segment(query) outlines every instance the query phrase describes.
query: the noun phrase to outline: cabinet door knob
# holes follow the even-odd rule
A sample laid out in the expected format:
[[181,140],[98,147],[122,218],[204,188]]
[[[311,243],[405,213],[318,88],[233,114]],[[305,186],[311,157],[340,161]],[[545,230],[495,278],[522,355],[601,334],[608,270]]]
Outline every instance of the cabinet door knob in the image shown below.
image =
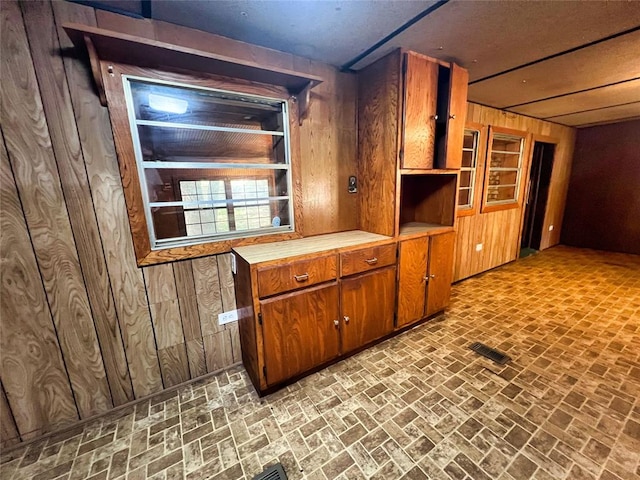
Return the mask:
[[433,120],[438,120],[438,115],[436,114],[434,115],[432,115],[431,118]]
[[298,282],[303,282],[308,280],[309,278],[309,274],[307,273],[300,275],[294,275],[294,279]]
[[365,262],[370,265],[374,265],[378,263],[378,261],[377,257],[374,257],[370,259],[366,259]]
[[452,114],[450,115],[449,116],[450,119],[455,119],[456,117],[456,115],[454,114]]
[[423,276],[423,280],[426,282],[430,281],[429,280],[429,276],[425,276],[424,278]]
[[431,279],[435,279],[436,278],[435,274],[430,274],[432,275],[429,275]]
[[349,323],[350,319],[350,318],[351,317],[347,316],[342,317],[344,318],[345,323]]
[[339,320],[335,319],[334,322],[334,324],[337,328],[339,325]]

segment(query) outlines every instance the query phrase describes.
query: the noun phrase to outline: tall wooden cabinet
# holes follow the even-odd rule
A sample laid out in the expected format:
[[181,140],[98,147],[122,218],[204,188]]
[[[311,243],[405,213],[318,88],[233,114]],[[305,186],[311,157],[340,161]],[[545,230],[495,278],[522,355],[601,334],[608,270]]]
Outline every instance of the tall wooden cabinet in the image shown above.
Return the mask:
[[359,72],[358,122],[359,134],[359,172],[362,191],[360,197],[361,229],[396,237],[399,243],[397,328],[404,327],[442,310],[448,305],[453,266],[454,233],[458,178],[462,155],[468,76],[467,71],[459,66],[411,52],[396,50]]

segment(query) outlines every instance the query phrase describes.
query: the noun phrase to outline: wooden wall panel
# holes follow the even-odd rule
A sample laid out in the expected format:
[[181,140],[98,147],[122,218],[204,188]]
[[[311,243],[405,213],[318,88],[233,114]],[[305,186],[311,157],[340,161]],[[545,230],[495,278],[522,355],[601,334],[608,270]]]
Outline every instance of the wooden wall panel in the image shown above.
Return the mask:
[[[0,211],[0,279],[2,290],[0,297],[0,375],[15,422],[23,439],[33,437],[75,421],[79,418],[57,338],[35,256],[33,251],[4,144],[0,141],[0,190],[2,207]],[[6,32],[3,21],[2,34]],[[3,432],[6,427],[3,419]]]
[[562,240],[564,244],[604,250],[640,254],[640,195],[638,191],[640,184],[640,120],[631,121],[580,129],[577,134],[577,139],[566,210],[563,221]]
[[176,285],[179,306],[185,340],[189,370],[192,378],[202,375],[206,373],[206,367],[198,307],[197,298],[195,292],[195,284],[191,260],[173,263],[173,267]]
[[[454,269],[454,282],[517,259],[519,245],[524,207],[506,210],[457,217],[457,236]],[[575,134],[575,129],[544,121],[471,103],[468,103],[467,122],[496,126],[528,132],[533,140],[548,141],[554,140],[557,144],[541,243],[541,250],[559,244],[562,219],[567,192]],[[530,159],[533,150],[527,147],[528,156],[525,160],[525,167],[522,177],[523,182],[528,182]],[[481,251],[476,251],[475,246],[480,243],[484,244]],[[548,230],[552,224],[554,229]],[[480,211],[478,204],[476,212]]]
[[1,61],[3,74],[2,101],[3,130],[10,161],[39,266],[63,355],[79,411],[82,418],[105,412],[113,406],[83,278],[51,143],[20,9],[16,2],[3,2],[2,42],[4,47]]
[[0,381],[0,450],[20,442],[20,437],[9,405],[6,398],[4,388]]
[[62,59],[59,54],[60,47],[51,5],[47,2],[22,2],[22,6],[33,61],[41,92],[44,110],[47,118],[52,145],[60,174],[65,199],[81,265],[112,397],[115,405],[120,405],[134,398],[122,340],[96,218],[73,111],[69,95],[69,90]]
[[[61,26],[65,21],[100,26],[186,45],[208,48],[244,59],[322,76],[326,81],[313,92],[310,108],[298,135],[303,165],[298,177],[304,187],[302,201],[307,235],[357,228],[357,195],[347,194],[348,177],[356,173],[356,78],[329,66],[276,51],[161,22],[134,20],[69,2],[2,2],[2,68],[8,74],[3,86],[2,128],[9,147],[8,156],[3,153],[2,184],[2,299],[0,381],[6,392],[7,408],[1,406],[2,441],[29,440],[86,417],[242,361],[237,322],[219,326],[217,314],[237,308],[229,254],[139,269],[136,264],[108,110],[100,105],[87,60],[77,53]],[[80,325],[76,332],[67,325]]]
[[[106,261],[123,338],[134,394],[138,397],[161,391],[163,387],[143,277],[136,264],[110,124],[107,110],[101,106],[95,93],[91,77],[84,62],[72,57],[65,57],[64,62],[70,88],[70,92],[91,189]],[[61,27],[64,22],[75,22],[96,26],[94,9],[66,2],[52,2],[61,48],[72,49],[72,44]]]

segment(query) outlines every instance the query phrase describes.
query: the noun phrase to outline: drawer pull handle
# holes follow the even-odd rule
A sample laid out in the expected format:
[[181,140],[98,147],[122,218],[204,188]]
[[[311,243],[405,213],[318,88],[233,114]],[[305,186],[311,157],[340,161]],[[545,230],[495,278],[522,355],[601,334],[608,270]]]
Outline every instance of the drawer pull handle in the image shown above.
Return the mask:
[[370,259],[366,259],[365,262],[370,265],[374,265],[378,263],[378,259],[375,257],[374,257]]
[[308,280],[309,278],[309,274],[307,273],[300,275],[294,275],[294,279],[298,282],[304,282]]

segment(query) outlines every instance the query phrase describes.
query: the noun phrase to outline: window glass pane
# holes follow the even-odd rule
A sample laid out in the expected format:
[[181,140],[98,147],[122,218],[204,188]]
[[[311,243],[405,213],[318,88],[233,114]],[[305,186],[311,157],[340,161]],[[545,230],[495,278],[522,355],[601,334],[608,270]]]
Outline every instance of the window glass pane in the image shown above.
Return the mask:
[[461,171],[460,174],[460,187],[462,188],[471,186],[471,173],[473,173],[469,170],[465,170],[467,171]]
[[518,168],[519,166],[520,157],[519,153],[509,154],[492,152],[491,157],[491,168]]
[[[250,199],[281,196],[288,196],[288,170],[244,169],[186,169],[147,168],[145,174],[149,202],[207,202],[211,205],[223,206],[227,196],[226,188],[230,191],[229,199]],[[185,208],[199,208],[196,204]],[[189,195],[184,192],[194,192]]]
[[491,171],[489,175],[489,185],[516,185],[518,178],[518,173],[516,169],[511,171]]
[[494,202],[516,201],[516,193],[517,189],[516,186],[489,186],[487,190],[487,201]]
[[473,201],[475,185],[475,180],[477,160],[477,154],[479,131],[466,129],[464,133],[464,142],[462,156],[462,167],[460,172],[458,208],[471,208],[473,205]]
[[463,151],[462,158],[462,167],[466,167],[468,168],[475,167],[475,151]]
[[468,189],[460,189],[459,194],[458,201],[459,207],[469,207],[470,205],[470,190]]
[[137,80],[131,82],[131,90],[136,119],[142,120],[197,125],[218,126],[259,130],[266,130],[283,132],[283,116],[281,103],[240,94],[158,84]]
[[463,141],[463,148],[466,149],[474,149],[475,145],[475,141],[476,135],[477,132],[469,130],[466,130],[464,134]]
[[274,137],[270,135],[219,131],[198,130],[179,128],[140,125],[138,131],[143,161],[164,162],[191,162],[227,163],[284,164],[286,160],[284,148],[279,148],[282,137]]
[[523,139],[519,137],[497,133],[493,136],[492,151],[507,152],[519,153]]

